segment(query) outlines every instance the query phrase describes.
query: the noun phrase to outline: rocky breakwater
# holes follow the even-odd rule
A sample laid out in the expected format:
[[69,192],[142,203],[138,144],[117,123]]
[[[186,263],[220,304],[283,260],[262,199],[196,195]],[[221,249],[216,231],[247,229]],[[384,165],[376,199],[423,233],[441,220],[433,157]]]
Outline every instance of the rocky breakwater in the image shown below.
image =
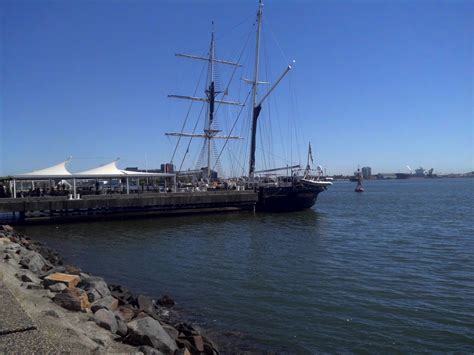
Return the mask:
[[[78,268],[70,265],[64,265],[62,257],[53,250],[17,232],[9,226],[0,226],[0,271],[4,280],[8,279],[5,274],[12,274],[22,289],[29,290],[31,295],[41,296],[41,302],[34,303],[36,308],[41,303],[46,315],[58,318],[74,318],[73,326],[77,334],[96,344],[88,348],[98,351],[140,352],[147,354],[219,354],[215,345],[190,324],[173,321],[169,314],[175,302],[166,295],[156,301],[144,295],[137,295],[119,285],[108,285],[103,278],[83,272]],[[108,332],[109,337],[97,335],[105,330]],[[117,344],[123,344],[124,348],[117,347]]]

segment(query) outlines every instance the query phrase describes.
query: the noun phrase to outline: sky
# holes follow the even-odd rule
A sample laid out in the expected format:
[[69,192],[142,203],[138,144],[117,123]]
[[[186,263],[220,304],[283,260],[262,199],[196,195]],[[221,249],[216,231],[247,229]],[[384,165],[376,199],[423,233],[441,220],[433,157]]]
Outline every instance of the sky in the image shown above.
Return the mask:
[[[257,0],[232,1],[110,0],[92,1],[0,0],[0,175],[22,173],[56,164],[72,156],[71,171],[78,171],[105,163],[119,157],[119,167],[135,166],[153,168],[171,160],[177,138],[164,136],[164,132],[179,132],[189,112],[184,131],[203,130],[200,104],[167,98],[168,94],[204,96],[204,81],[199,79],[207,63],[175,57],[175,53],[207,55],[211,30],[215,31],[218,58],[240,62],[226,99],[244,102],[251,87],[239,78],[252,78]],[[406,166],[432,168],[438,173],[474,171],[474,1],[408,0],[390,1],[368,0],[266,0],[264,7],[262,43],[261,79],[273,83],[294,58],[296,64],[264,104],[257,134],[257,169],[306,163],[306,147],[311,141],[314,163],[326,168],[328,174],[351,174],[359,166],[371,166],[373,173],[408,172]],[[245,138],[227,143],[221,158],[226,174],[245,174],[247,167],[249,108],[222,106],[217,115],[222,135],[231,133]],[[186,169],[195,167],[203,142],[195,138],[182,166]],[[232,72],[232,67],[219,65],[219,87],[223,90]],[[172,162],[180,166],[188,141],[182,140]],[[259,86],[260,98],[272,84]],[[222,148],[221,141],[216,146],[217,155]]]

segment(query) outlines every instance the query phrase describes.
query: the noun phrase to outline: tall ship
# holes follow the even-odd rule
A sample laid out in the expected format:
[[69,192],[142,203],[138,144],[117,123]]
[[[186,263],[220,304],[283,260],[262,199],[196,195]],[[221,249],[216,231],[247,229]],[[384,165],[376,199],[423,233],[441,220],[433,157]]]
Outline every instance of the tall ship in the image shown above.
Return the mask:
[[[50,167],[0,179],[0,185],[6,182],[8,191],[0,190],[0,214],[6,214],[11,223],[24,223],[56,219],[61,220],[117,217],[219,212],[245,210],[254,210],[267,212],[296,211],[311,208],[316,202],[318,195],[333,184],[322,176],[322,166],[312,171],[313,157],[309,144],[306,166],[290,165],[294,160],[291,154],[292,140],[280,139],[283,154],[290,153],[290,159],[284,158],[285,167],[257,170],[255,166],[270,167],[281,165],[262,156],[256,166],[257,156],[255,151],[264,152],[262,135],[270,135],[266,125],[273,120],[265,120],[270,112],[268,98],[293,67],[289,64],[269,89],[259,91],[259,85],[268,83],[260,81],[260,43],[263,9],[263,4],[260,0],[257,14],[255,56],[247,56],[253,63],[244,68],[254,69],[244,75],[252,79],[241,78],[252,86],[246,92],[247,97],[243,103],[228,99],[229,85],[222,87],[216,65],[235,68],[245,67],[237,62],[216,58],[216,43],[213,30],[207,56],[181,54],[177,56],[204,62],[202,73],[207,69],[207,78],[203,97],[196,96],[198,85],[193,96],[168,95],[175,98],[201,102],[201,111],[191,132],[185,132],[186,120],[180,131],[166,134],[178,139],[172,158],[160,171],[139,170],[135,168],[119,169],[116,161],[85,171],[73,172],[65,168],[71,159]],[[242,143],[238,159],[239,174],[230,173],[229,178],[219,178],[217,172],[225,146]],[[201,140],[202,146],[198,161],[199,168],[192,171],[183,169],[183,163],[193,140]],[[233,107],[239,110],[232,125],[220,128],[216,118],[220,107]],[[180,141],[187,141],[183,160],[175,172],[173,161]],[[249,119],[240,121],[243,127],[240,135],[236,134],[234,128],[245,107],[249,112]],[[205,117],[203,132],[197,132],[198,122]],[[216,141],[224,142],[221,151],[216,149]],[[248,38],[254,37],[252,29]],[[232,154],[233,147],[226,152]],[[261,105],[266,102],[265,109]],[[186,117],[190,116],[190,108]]]
[[[258,194],[257,211],[277,212],[284,211],[295,211],[311,208],[316,202],[318,195],[329,187],[332,183],[321,178],[320,174],[314,173],[309,165],[312,160],[311,145],[309,149],[307,166],[303,169],[298,165],[256,171],[257,130],[264,103],[292,68],[292,64],[288,65],[272,86],[264,93],[259,93],[259,86],[264,83],[260,81],[259,73],[260,65],[260,53],[263,7],[263,2],[260,0],[257,13],[256,28],[256,40],[253,75],[252,79],[243,79],[252,86],[250,94],[251,111],[250,134],[249,138],[250,144],[248,162],[248,175],[238,181],[239,188],[253,190]],[[235,101],[224,100],[224,96],[228,94],[228,87],[220,91],[216,89],[216,64],[238,67],[240,63],[216,58],[215,53],[214,29],[212,33],[208,56],[201,56],[185,54],[177,54],[177,56],[192,59],[208,61],[208,76],[205,91],[205,97],[201,97],[178,95],[167,95],[174,98],[205,102],[207,107],[207,115],[204,129],[202,133],[185,133],[183,129],[179,132],[166,133],[166,135],[178,137],[177,146],[182,138],[192,139],[197,138],[205,139],[202,149],[201,160],[207,160],[207,166],[200,169],[205,173],[204,177],[209,186],[215,178],[213,167],[217,165],[221,154],[216,154],[214,143],[216,139],[225,141],[226,145],[228,141],[243,139],[243,137],[221,133],[216,124],[216,105],[226,105],[241,106],[245,105]],[[277,172],[286,170],[287,174],[277,176]],[[223,96],[218,96],[224,92]]]

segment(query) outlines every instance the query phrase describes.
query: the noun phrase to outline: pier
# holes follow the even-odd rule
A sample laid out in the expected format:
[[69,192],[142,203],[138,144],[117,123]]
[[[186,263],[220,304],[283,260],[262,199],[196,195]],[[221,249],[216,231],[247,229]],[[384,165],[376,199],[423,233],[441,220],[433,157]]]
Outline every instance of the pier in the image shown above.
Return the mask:
[[83,196],[79,199],[70,199],[65,196],[51,196],[16,198],[6,198],[0,199],[0,213],[12,223],[23,223],[48,220],[86,219],[110,217],[182,214],[213,212],[238,211],[243,210],[252,211],[257,203],[258,194],[251,190],[240,191],[236,190],[216,190],[214,191],[193,192],[124,194],[100,195],[89,195]]

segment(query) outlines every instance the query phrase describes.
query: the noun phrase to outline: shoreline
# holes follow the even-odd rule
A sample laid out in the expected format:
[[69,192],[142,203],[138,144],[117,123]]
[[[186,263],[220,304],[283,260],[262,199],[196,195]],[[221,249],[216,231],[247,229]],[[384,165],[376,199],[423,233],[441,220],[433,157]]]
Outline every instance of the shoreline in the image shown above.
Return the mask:
[[[50,248],[43,245],[16,231],[11,226],[0,226],[0,291],[6,296],[1,298],[12,303],[12,308],[5,309],[5,313],[0,322],[0,351],[8,352],[55,352],[59,351],[82,352],[86,351],[104,353],[111,352],[155,354],[219,354],[216,345],[204,335],[202,331],[186,322],[173,310],[174,302],[171,298],[165,295],[156,301],[144,295],[136,295],[131,291],[119,285],[107,284],[103,278],[86,273],[74,266],[64,264],[62,256]],[[26,326],[17,327],[8,325],[16,323],[18,316]]]

